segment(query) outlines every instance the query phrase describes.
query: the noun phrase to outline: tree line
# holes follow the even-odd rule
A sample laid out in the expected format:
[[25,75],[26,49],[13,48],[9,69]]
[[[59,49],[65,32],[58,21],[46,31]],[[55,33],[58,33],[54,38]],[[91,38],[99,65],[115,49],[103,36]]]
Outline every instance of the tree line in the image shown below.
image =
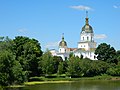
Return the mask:
[[39,76],[37,77],[44,76],[46,77],[52,74],[55,74],[60,75],[64,74],[69,77],[90,77],[99,75],[106,74],[114,76],[120,76],[120,52],[119,50],[117,51],[112,47],[109,45],[105,43],[100,44],[97,48],[95,52],[96,55],[98,60],[94,61],[87,58],[82,58],[76,57],[71,53],[69,58],[68,59],[68,60],[63,61],[61,57],[56,56],[52,56],[48,49],[44,54],[42,50],[41,51],[41,46],[37,39],[31,39],[28,37],[18,36],[13,39],[14,40],[7,38],[9,37],[0,37],[0,84],[1,86],[5,86],[17,84],[20,84],[29,80],[30,76],[31,77]]

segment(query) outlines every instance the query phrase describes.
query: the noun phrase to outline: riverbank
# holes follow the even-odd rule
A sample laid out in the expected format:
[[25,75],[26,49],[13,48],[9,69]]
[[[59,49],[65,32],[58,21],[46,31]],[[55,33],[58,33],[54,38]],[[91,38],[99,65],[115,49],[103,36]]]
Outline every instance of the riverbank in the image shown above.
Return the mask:
[[39,81],[35,81],[25,82],[24,85],[34,85],[39,84],[52,83],[63,83],[74,82],[84,80],[112,80],[110,81],[114,80],[117,81],[115,80],[120,80],[120,77],[116,77],[105,75],[103,76],[98,76],[92,77],[88,77],[74,78],[67,78],[69,77],[65,78],[50,78],[36,77],[32,77],[36,80],[37,80]]
[[52,83],[65,83],[74,82],[72,81],[33,81],[31,82],[25,82],[24,85],[35,85],[39,84]]
[[54,83],[66,83],[79,81],[88,80],[107,80],[111,81],[116,80],[114,81],[119,80],[120,80],[120,77],[116,77],[105,75],[102,76],[88,77],[74,78],[66,77],[68,78],[52,78],[38,77],[31,77],[33,78],[31,79],[36,81],[32,81],[26,82],[21,85],[17,85],[7,86],[13,88],[23,87],[31,85],[37,85],[41,84]]
[[10,87],[6,89],[2,89],[5,90],[64,90],[62,89],[67,90],[67,89],[76,90],[82,90],[80,89],[84,90],[82,89],[87,90],[91,90],[95,89],[94,90],[98,89],[103,90],[118,90],[116,89],[120,88],[120,81],[106,80],[82,80],[80,81],[66,81],[68,82],[62,81],[43,81],[43,83],[39,82],[35,81],[37,82],[30,82],[33,84],[31,85],[32,84],[28,85],[23,86],[25,87],[16,88],[18,87],[13,88],[12,86],[12,88]]

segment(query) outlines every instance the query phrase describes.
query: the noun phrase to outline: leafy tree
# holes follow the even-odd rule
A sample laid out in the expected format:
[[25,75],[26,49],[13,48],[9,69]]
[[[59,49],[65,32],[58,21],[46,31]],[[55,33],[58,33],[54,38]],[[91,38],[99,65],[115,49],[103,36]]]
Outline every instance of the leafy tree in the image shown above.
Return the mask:
[[4,37],[0,37],[0,42],[4,40]]
[[18,63],[20,62],[15,61],[15,56],[12,54],[13,53],[8,51],[4,50],[6,51],[1,51],[0,54],[0,83],[3,87],[4,86],[15,84],[19,84],[23,82],[24,82],[25,78],[24,79],[24,74],[25,74],[22,70],[22,68],[20,64]]
[[116,57],[119,63],[120,61],[120,50],[118,50],[117,53]]
[[[109,68],[109,64],[105,62],[101,61],[91,61],[89,67],[88,71],[87,69],[85,75],[86,76],[95,76],[103,74],[105,74],[108,68]],[[85,65],[85,67],[86,67],[86,66]]]
[[41,67],[41,69],[43,73],[43,74],[48,75],[49,74],[53,74],[54,72],[54,67],[53,58],[50,52],[48,51],[46,51],[42,56],[40,61],[39,62],[39,70]]
[[91,62],[92,62],[90,59],[86,58],[82,59],[81,58],[79,65],[81,69],[81,72],[83,72],[83,76],[90,76],[89,71],[91,66]]
[[83,73],[79,64],[80,64],[80,58],[78,57],[71,57],[68,62],[67,73],[68,76],[75,77],[81,76]]
[[73,57],[74,55],[72,51],[69,55],[69,58]]
[[58,66],[58,70],[57,73],[59,74],[63,74],[64,70],[63,66],[64,68],[63,64],[64,66],[63,62],[60,62]]
[[95,51],[96,56],[97,54],[97,59],[100,60],[110,63],[116,63],[117,65],[118,62],[116,58],[116,50],[112,47],[111,46],[106,44],[107,43],[103,43],[99,45]]
[[67,60],[63,61],[63,73],[65,74],[67,71],[68,65],[68,61],[70,60]]
[[63,61],[63,59],[59,56],[53,56],[53,61],[54,69],[54,73],[57,73],[58,69],[58,67],[59,63]]
[[0,42],[0,51],[7,50],[8,51],[12,51],[13,50],[12,46],[13,48],[13,41],[7,37],[2,37],[0,39],[2,38],[2,40]]
[[114,65],[113,67],[113,65],[107,70],[107,74],[114,76],[120,76],[120,63],[117,64],[119,65]]
[[26,77],[25,76],[25,71],[24,73],[22,66],[21,68],[21,64],[17,61],[15,59],[16,56],[13,54],[13,41],[7,37],[2,37],[2,40],[0,42],[0,85],[4,86],[14,84],[19,84],[25,81]]
[[40,59],[40,58],[42,55],[41,47],[39,42],[37,40],[33,39],[29,39],[28,37],[19,36],[17,37],[13,40],[14,42],[14,52],[16,56],[16,60],[18,60],[22,66],[23,70],[27,72],[29,74],[27,74],[29,77],[34,76],[39,76],[40,73],[38,69],[38,63]]

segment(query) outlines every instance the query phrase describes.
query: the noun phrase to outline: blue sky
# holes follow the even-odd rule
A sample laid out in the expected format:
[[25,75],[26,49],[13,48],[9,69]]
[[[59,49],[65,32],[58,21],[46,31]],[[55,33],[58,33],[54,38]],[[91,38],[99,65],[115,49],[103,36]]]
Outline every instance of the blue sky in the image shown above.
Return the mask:
[[67,41],[68,47],[71,47],[76,48],[77,46],[77,42],[81,41],[80,40],[80,35],[81,29],[84,25],[85,23],[85,19],[86,15],[85,10],[88,10],[89,14],[88,16],[89,18],[89,24],[93,27],[95,35],[95,41],[99,44],[104,42],[109,44],[119,51],[120,47],[120,0],[0,0],[0,36],[9,36],[9,38],[15,38],[15,36],[26,36],[28,37],[38,39],[41,44],[42,50],[46,50],[46,48],[52,49],[53,48],[58,48],[58,43],[61,39],[62,33],[64,33],[65,40]]

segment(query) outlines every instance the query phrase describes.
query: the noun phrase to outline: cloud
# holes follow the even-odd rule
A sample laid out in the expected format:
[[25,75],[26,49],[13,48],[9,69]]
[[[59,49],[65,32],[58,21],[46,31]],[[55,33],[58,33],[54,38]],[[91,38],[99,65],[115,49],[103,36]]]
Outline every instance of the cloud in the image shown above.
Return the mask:
[[50,42],[46,44],[45,48],[49,48],[58,47],[59,42]]
[[80,5],[76,6],[71,6],[69,7],[75,9],[80,10],[84,10],[88,11],[89,10],[93,10],[91,7]]
[[26,33],[27,31],[27,29],[25,28],[22,28],[18,29],[18,32],[22,33]]
[[96,39],[104,39],[108,37],[104,34],[97,34],[93,37]]
[[113,4],[113,8],[117,9],[120,8],[120,6],[114,5]]
[[114,5],[113,8],[118,8],[118,6]]

